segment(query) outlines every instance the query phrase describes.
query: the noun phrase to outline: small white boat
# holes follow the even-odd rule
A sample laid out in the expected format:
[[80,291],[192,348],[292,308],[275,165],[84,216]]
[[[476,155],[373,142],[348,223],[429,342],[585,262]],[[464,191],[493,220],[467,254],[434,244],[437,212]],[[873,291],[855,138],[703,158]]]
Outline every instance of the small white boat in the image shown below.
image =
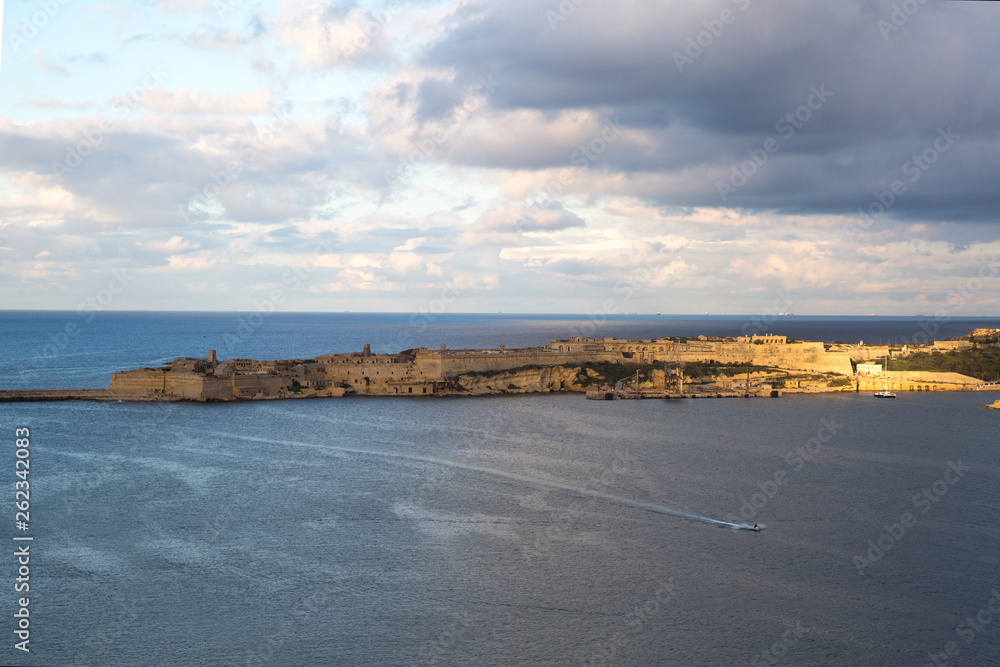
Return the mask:
[[886,359],[885,369],[883,373],[884,383],[884,388],[875,392],[874,395],[875,398],[895,398],[896,394],[888,390],[888,379],[887,375],[888,371],[888,356]]

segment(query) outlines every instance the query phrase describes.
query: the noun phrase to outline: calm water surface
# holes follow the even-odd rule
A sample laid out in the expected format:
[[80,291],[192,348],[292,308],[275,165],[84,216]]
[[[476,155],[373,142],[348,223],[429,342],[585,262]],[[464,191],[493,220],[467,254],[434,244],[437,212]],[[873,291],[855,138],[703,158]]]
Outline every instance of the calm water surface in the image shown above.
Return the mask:
[[[996,394],[905,394],[890,402],[853,394],[773,399],[590,402],[573,395],[396,400],[358,398],[217,405],[60,403],[0,404],[0,422],[10,441],[3,458],[13,487],[13,428],[32,428],[32,654],[26,658],[13,649],[11,614],[0,663],[18,665],[503,665],[660,664],[673,665],[923,665],[954,640],[953,665],[1000,664],[1000,621],[986,609],[1000,582],[1000,466],[997,412],[977,409]],[[203,335],[207,349],[222,316],[206,316],[202,329],[176,326],[162,333],[174,349],[154,352],[142,321],[124,319],[124,334],[79,345],[78,354],[109,366],[124,359],[191,354]],[[321,352],[387,329],[384,322],[368,322],[316,350],[324,323],[296,345]],[[30,356],[35,341],[8,330],[7,387],[21,382],[13,367]],[[36,370],[36,378],[55,383],[58,363],[68,366],[72,345]],[[762,533],[718,527],[700,518],[766,524]],[[277,349],[280,336],[263,329],[253,339],[260,350]],[[451,333],[454,347],[476,337],[461,330]],[[15,603],[12,584],[0,599],[8,611]],[[563,325],[547,323],[525,340]]]

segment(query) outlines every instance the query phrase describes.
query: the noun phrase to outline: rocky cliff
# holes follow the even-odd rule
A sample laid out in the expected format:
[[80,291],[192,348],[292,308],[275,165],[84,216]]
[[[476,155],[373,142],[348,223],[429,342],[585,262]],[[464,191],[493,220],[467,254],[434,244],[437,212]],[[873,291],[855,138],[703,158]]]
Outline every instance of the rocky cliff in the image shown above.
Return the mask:
[[525,368],[486,374],[468,374],[457,376],[453,381],[458,394],[466,393],[472,395],[495,394],[514,394],[556,392],[583,392],[589,389],[596,389],[601,384],[600,377],[596,372],[578,367],[551,366],[553,367]]

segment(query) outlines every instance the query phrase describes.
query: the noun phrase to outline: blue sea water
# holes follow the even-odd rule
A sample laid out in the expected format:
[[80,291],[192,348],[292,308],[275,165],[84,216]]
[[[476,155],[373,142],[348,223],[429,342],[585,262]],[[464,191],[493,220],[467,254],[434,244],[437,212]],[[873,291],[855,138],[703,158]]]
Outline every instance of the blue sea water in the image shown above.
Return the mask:
[[376,353],[392,353],[416,347],[486,348],[543,346],[553,339],[574,336],[652,338],[664,336],[727,336],[771,332],[802,340],[882,343],[944,339],[963,335],[978,327],[1000,327],[1000,318],[839,317],[771,316],[581,316],[575,315],[302,313],[104,312],[82,311],[0,311],[0,337],[5,353],[0,359],[0,389],[106,387],[111,372],[152,365],[181,356],[204,357],[209,349],[216,349],[220,358],[246,357],[260,359],[311,358],[324,353],[360,350],[368,342]]
[[[872,665],[932,665],[932,655],[952,666],[1000,664],[1000,413],[981,409],[996,393],[918,393],[879,402],[864,394],[726,400],[593,402],[576,395],[398,399],[351,398],[228,404],[0,403],[10,515],[2,592],[0,664],[11,665]],[[382,352],[419,345],[461,347],[541,345],[568,335],[734,335],[749,318],[613,318],[589,332],[589,318],[462,315],[449,316],[276,314],[240,333],[240,314],[103,313],[88,323],[74,313],[0,313],[1,388],[101,386],[113,371],[218,348],[220,357],[293,358],[360,348],[366,341]],[[15,651],[14,466],[14,428],[31,428],[31,655]],[[768,329],[797,338],[827,340],[913,338],[919,320],[783,318]],[[999,321],[982,319],[944,322],[938,337],[955,336]],[[711,525],[698,518],[765,524],[761,533]],[[71,321],[80,329],[61,339]]]

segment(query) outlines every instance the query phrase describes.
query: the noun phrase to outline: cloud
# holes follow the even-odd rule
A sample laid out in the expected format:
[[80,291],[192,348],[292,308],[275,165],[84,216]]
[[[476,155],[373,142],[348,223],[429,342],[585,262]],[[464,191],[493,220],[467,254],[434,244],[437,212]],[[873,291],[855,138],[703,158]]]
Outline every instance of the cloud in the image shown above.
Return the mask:
[[296,60],[302,68],[320,69],[344,65],[379,54],[385,55],[387,48],[385,30],[392,17],[387,13],[378,14],[364,11],[356,6],[343,8],[316,0],[282,0],[275,23],[275,29],[278,45],[284,48],[296,48]]
[[[928,173],[909,196],[900,198],[890,214],[906,218],[994,220],[1000,194],[988,174],[994,157],[977,150],[981,142],[993,142],[1000,129],[1000,81],[990,73],[990,55],[1000,55],[993,36],[1000,27],[1000,15],[974,3],[927,4],[907,23],[905,33],[884,40],[877,21],[890,16],[893,4],[887,1],[789,5],[775,0],[735,3],[725,0],[697,4],[648,0],[582,5],[552,27],[546,17],[554,3],[525,1],[488,3],[474,21],[455,20],[449,31],[423,54],[422,63],[431,68],[453,67],[455,87],[471,83],[488,71],[504,83],[489,100],[491,122],[512,129],[494,136],[522,138],[507,143],[513,150],[499,150],[502,141],[487,142],[483,152],[455,153],[482,166],[538,168],[572,152],[580,136],[554,136],[539,144],[534,130],[581,111],[615,117],[640,141],[623,142],[592,165],[659,182],[658,188],[633,191],[663,205],[696,206],[727,204],[763,210],[822,213],[855,211],[878,188],[886,189],[907,160],[925,150],[939,129],[951,126],[965,141],[947,156],[949,167]],[[717,185],[767,139],[778,140],[780,150],[725,202]],[[691,41],[727,8],[734,17],[719,36],[701,36],[707,45],[690,51],[697,56],[679,72],[673,54],[686,54]],[[813,91],[823,87],[832,93],[817,110],[803,107],[816,101]]]
[[[0,117],[0,171],[12,178],[63,193],[69,208],[42,204],[36,218],[62,220],[61,224],[77,229],[104,230],[124,226],[136,228],[197,222],[203,226],[218,221],[285,222],[307,216],[311,210],[343,190],[354,187],[366,191],[365,180],[381,179],[372,157],[357,149],[362,137],[353,129],[316,121],[295,123],[274,118],[256,123],[235,116],[184,114],[178,115],[122,116],[115,114],[14,124]],[[216,102],[229,103],[228,98],[208,97],[207,109],[216,109]],[[246,111],[254,107],[239,103],[232,109]],[[263,106],[263,95],[254,104]]]
[[63,67],[49,61],[41,49],[35,49],[31,56],[34,63],[46,71],[53,74],[61,76],[68,76],[69,72]]
[[93,109],[95,105],[89,102],[84,102],[68,103],[52,97],[45,97],[29,102],[30,106],[35,108],[48,109],[79,110],[84,110]]
[[564,209],[560,203],[552,202],[534,207],[514,206],[503,204],[493,207],[481,216],[462,237],[463,243],[470,245],[482,245],[515,246],[520,244],[526,234],[540,233],[544,235],[573,228],[581,228],[586,226],[584,220],[572,212]]
[[141,242],[137,244],[140,249],[167,254],[176,254],[186,252],[198,248],[199,245],[178,235],[174,235],[165,241],[155,241]]
[[240,48],[250,42],[253,36],[248,32],[237,33],[237,32],[214,28],[206,31],[194,33],[187,39],[187,44],[193,48],[209,51],[214,50],[232,51]]
[[[877,22],[890,17],[894,0],[791,4],[768,0],[624,0],[614,3],[562,3],[552,0],[438,0],[380,5],[284,0],[273,9],[219,18],[206,0],[167,0],[128,18],[102,11],[89,27],[107,54],[76,44],[69,53],[36,51],[0,103],[0,216],[4,281],[20,286],[12,305],[74,307],[79,299],[49,300],[107,282],[109,266],[133,266],[147,281],[133,307],[183,307],[193,291],[205,308],[246,307],[314,253],[320,235],[334,234],[338,247],[287,304],[290,309],[410,309],[456,286],[464,310],[592,311],[626,286],[634,292],[622,310],[744,312],[772,302],[775,288],[796,291],[795,312],[908,312],[941,302],[987,258],[999,254],[995,165],[1000,159],[1000,82],[989,67],[1000,57],[1000,18],[988,3],[924,3],[901,29],[884,36]],[[134,89],[139,63],[158,62],[164,43],[170,43],[169,89]],[[969,312],[993,308],[998,299],[984,289]],[[721,28],[712,22],[725,10],[734,18]]]
[[228,95],[214,94],[195,89],[183,88],[175,92],[154,88],[145,92],[143,103],[145,107],[151,111],[181,114],[244,114],[249,115],[270,113],[275,99],[273,91],[262,89],[247,93]]

